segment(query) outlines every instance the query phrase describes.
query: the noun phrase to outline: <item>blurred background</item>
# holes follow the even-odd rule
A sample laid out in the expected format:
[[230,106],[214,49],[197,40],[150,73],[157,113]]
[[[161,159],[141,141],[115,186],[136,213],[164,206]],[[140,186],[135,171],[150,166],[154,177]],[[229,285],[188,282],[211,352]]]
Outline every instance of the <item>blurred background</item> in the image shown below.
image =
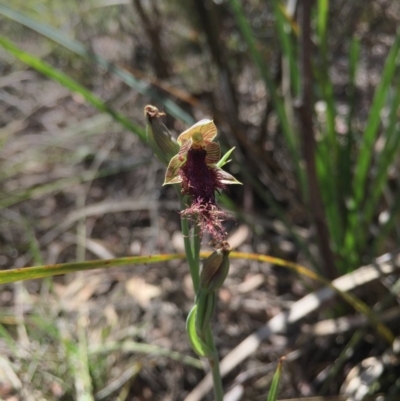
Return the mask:
[[[219,196],[219,204],[233,216],[226,224],[230,243],[238,251],[266,254],[303,264],[331,281],[383,256],[388,262],[397,253],[400,237],[399,201],[400,95],[399,50],[400,2],[386,0],[338,1],[176,0],[69,0],[1,0],[0,13],[0,269],[136,255],[183,252],[178,202],[174,188],[162,187],[165,169],[154,157],[145,142],[144,106],[151,103],[166,113],[165,123],[175,136],[202,118],[214,118],[223,152],[235,146],[232,160],[225,168],[242,182]],[[0,398],[6,400],[184,400],[205,375],[202,364],[195,360],[186,338],[185,320],[194,296],[186,263],[177,261],[161,265],[137,266],[87,272],[2,286],[0,293]],[[353,394],[354,400],[376,399],[377,393],[400,399],[399,345],[381,336],[374,325],[337,297],[329,303],[270,337],[225,377],[225,389],[240,388],[242,400],[265,400],[278,357],[287,354],[279,399],[321,396],[318,400],[345,400],[338,395]],[[292,309],[301,298],[320,288],[318,283],[281,267],[245,260],[233,260],[229,277],[219,295],[219,308],[213,325],[221,358],[278,313]],[[398,272],[359,287],[354,294],[380,317],[393,337],[399,336],[400,285]]]

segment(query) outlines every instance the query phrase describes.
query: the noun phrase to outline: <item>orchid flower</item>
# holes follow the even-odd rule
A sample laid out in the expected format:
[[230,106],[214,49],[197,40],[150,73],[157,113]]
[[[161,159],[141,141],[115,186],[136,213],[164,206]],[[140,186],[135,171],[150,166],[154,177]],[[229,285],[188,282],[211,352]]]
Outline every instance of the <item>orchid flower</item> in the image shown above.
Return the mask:
[[182,194],[190,196],[192,204],[182,211],[182,215],[197,217],[201,232],[208,231],[215,241],[222,241],[225,236],[222,226],[222,221],[226,214],[217,207],[215,197],[215,191],[225,189],[227,184],[241,184],[237,179],[217,166],[217,164],[221,157],[220,145],[212,140],[217,136],[217,129],[213,121],[204,119],[200,121],[185,131],[176,139],[180,148],[177,154],[171,158],[166,172],[164,185],[181,183],[182,187]]

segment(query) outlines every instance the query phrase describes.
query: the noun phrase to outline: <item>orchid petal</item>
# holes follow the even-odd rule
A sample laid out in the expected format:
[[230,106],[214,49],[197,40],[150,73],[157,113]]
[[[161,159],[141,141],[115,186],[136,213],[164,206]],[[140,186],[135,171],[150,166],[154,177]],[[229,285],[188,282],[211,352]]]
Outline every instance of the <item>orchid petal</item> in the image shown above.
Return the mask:
[[174,184],[182,182],[182,179],[179,174],[179,171],[182,166],[186,161],[186,157],[182,158],[179,154],[173,157],[170,161],[166,171],[165,180],[163,184],[164,185],[170,184]]
[[178,155],[181,161],[182,160],[186,160],[187,154],[190,149],[191,148],[193,143],[192,139],[191,139],[184,141],[179,150]]
[[207,153],[205,161],[207,165],[214,164],[215,164],[220,160],[221,156],[221,151],[219,143],[213,142],[209,142],[208,144],[207,142],[205,149]]
[[206,142],[210,142],[216,137],[217,133],[217,129],[213,121],[207,119],[203,119],[195,124],[191,127],[178,136],[177,142],[181,145],[187,140],[191,139],[194,134],[198,133],[202,134],[203,140]]
[[228,160],[230,156],[235,148],[235,146],[225,153],[225,155],[218,161],[217,166],[217,167],[221,168],[226,164],[230,162],[232,160]]
[[217,167],[215,167],[220,178],[220,182],[227,185],[230,184],[238,184],[242,185],[242,183],[238,181],[235,177],[223,170]]

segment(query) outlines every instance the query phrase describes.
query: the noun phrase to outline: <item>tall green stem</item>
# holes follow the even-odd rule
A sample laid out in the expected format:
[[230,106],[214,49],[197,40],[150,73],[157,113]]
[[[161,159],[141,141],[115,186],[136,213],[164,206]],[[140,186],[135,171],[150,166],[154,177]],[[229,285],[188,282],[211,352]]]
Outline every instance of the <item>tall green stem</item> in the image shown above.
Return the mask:
[[215,397],[215,401],[223,401],[224,395],[222,382],[222,378],[220,373],[219,360],[217,350],[215,346],[214,340],[211,329],[210,325],[208,326],[206,337],[206,341],[209,346],[212,350],[212,355],[208,357],[208,361],[210,366],[213,380],[214,393]]
[[[195,292],[197,295],[199,290],[199,275],[201,239],[199,226],[196,223],[191,233],[187,217],[181,217],[181,225],[184,242],[185,251]],[[212,352],[207,357],[212,374],[214,387],[215,401],[223,401],[223,395],[224,397],[222,382],[222,378],[220,373],[218,353],[214,341],[210,325],[208,322],[204,340],[204,341]],[[187,200],[186,196],[180,196],[181,204],[181,210],[187,208],[185,204]]]
[[189,238],[191,238],[191,243],[193,254],[194,261],[198,267],[199,265],[200,267],[200,251],[201,243],[200,228],[198,224],[195,224],[193,230],[193,235]]
[[[200,243],[200,239],[198,235],[191,238],[190,233],[189,222],[186,217],[181,217],[181,227],[183,236],[185,251],[193,284],[194,290],[196,294],[199,286],[199,259]],[[181,204],[181,210],[184,210],[186,207],[185,202],[186,204],[187,196],[180,196]]]

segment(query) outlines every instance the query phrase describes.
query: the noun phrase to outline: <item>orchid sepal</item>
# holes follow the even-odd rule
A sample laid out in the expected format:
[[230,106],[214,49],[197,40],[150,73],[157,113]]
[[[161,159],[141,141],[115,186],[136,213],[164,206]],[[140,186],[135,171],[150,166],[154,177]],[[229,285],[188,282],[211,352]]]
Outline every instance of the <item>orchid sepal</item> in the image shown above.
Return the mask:
[[182,155],[178,154],[177,153],[170,161],[167,168],[163,185],[181,183],[182,179],[180,175],[179,176],[179,172],[181,168],[184,164],[186,160],[186,157],[182,157]]

